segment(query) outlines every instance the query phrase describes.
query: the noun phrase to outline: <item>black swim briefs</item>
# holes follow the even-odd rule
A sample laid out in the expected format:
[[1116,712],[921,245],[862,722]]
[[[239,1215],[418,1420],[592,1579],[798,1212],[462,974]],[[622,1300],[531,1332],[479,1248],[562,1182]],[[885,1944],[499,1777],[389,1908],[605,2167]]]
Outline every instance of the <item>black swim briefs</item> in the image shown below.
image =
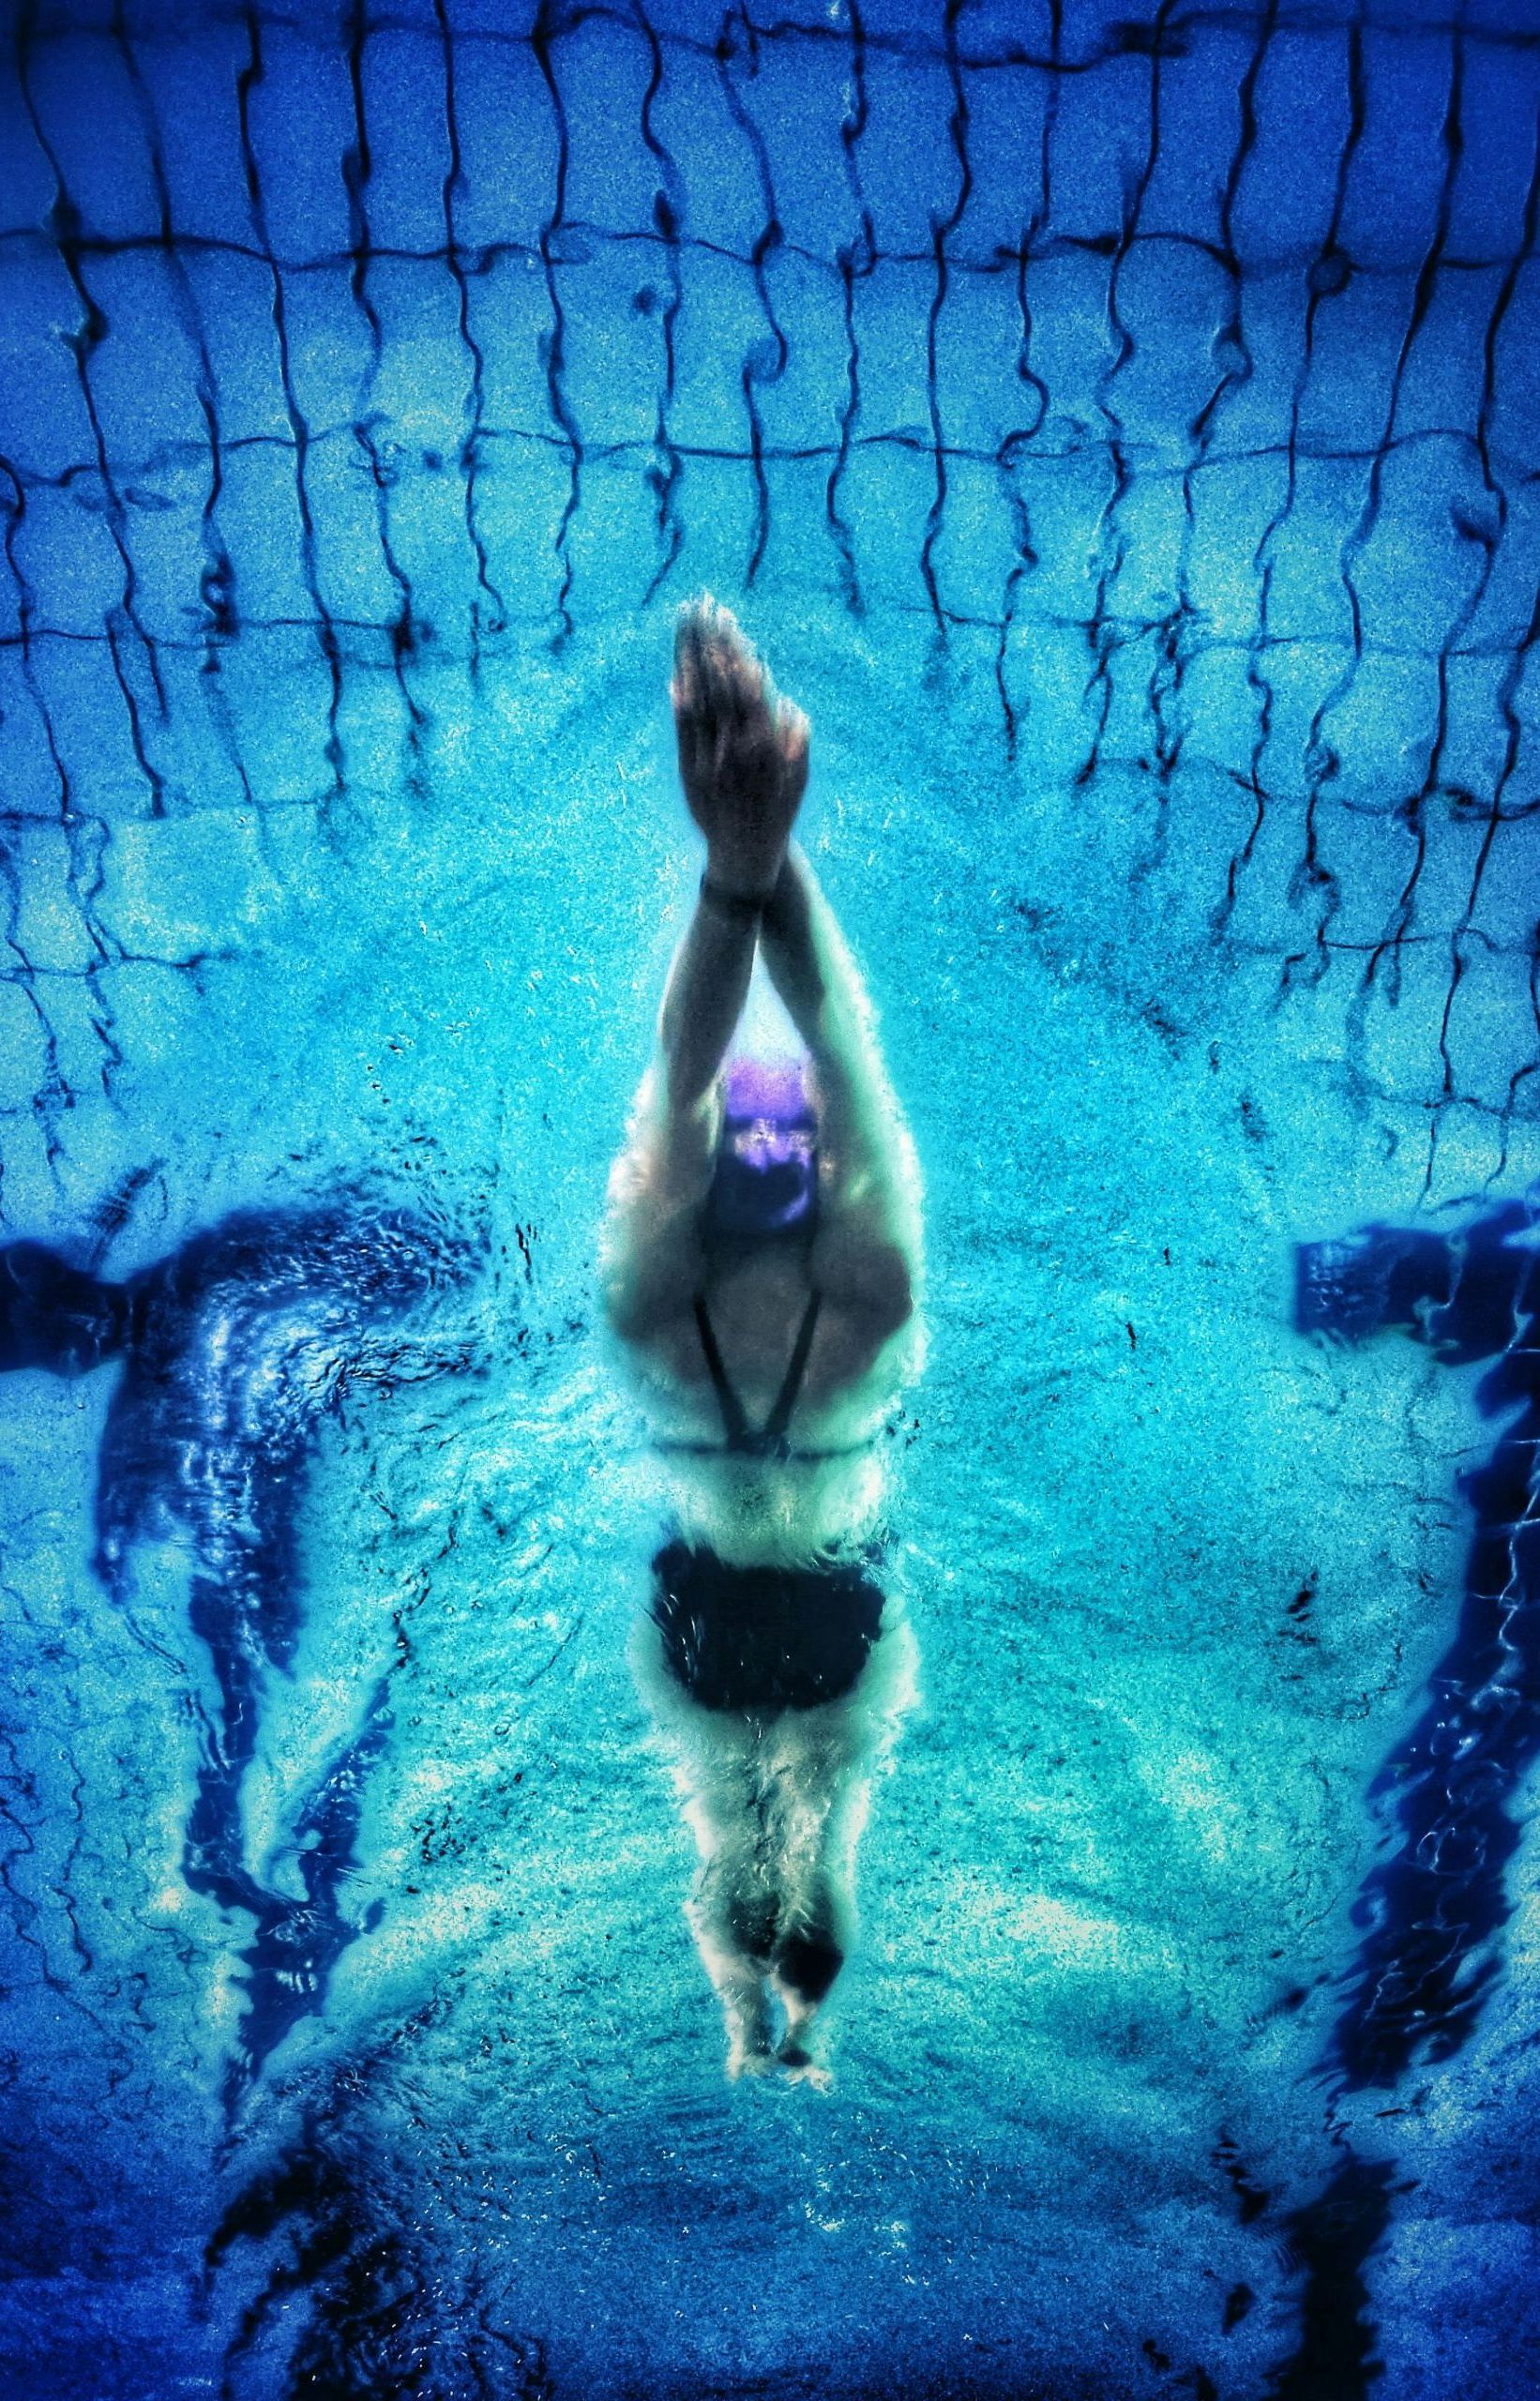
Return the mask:
[[702,1707],[735,1713],[810,1708],[845,1697],[856,1684],[881,1628],[885,1595],[866,1569],[878,1563],[879,1553],[803,1568],[730,1566],[712,1550],[673,1540],[653,1561],[655,1587],[650,1611],[661,1636],[665,1663],[673,1679]]

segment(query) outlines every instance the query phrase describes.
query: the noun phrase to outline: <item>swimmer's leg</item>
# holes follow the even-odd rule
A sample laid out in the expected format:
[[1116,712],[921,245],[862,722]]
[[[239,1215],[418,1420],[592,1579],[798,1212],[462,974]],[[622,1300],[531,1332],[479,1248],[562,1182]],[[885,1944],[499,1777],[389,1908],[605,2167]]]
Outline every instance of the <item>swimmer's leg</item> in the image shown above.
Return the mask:
[[866,1729],[853,1700],[785,1715],[767,1743],[766,1781],[775,1878],[781,1903],[769,1961],[771,1982],[785,2016],[777,2059],[793,2079],[826,2087],[830,2076],[810,2047],[814,2018],[838,1977],[853,1938],[853,1865],[856,1842],[867,1814],[870,1763]]
[[758,1724],[722,1712],[703,1712],[681,1777],[687,1815],[702,1861],[686,1910],[703,1966],[723,2006],[730,2044],[728,2076],[766,2072],[774,2061],[767,1974],[778,1926],[779,1905],[759,1799]]
[[666,1669],[652,1624],[644,1621],[632,1642],[632,1662],[640,1686],[673,1758],[673,1779],[701,1862],[685,1910],[703,1966],[722,2005],[729,2039],[728,2075],[764,2073],[775,2064],[767,1968],[777,1931],[778,1910],[760,1800],[760,1720],[704,1707],[694,1701]]
[[873,1778],[885,1760],[915,1697],[915,1653],[908,1624],[896,1613],[858,1683],[846,1699],[815,1709],[787,1713],[766,1735],[763,1755],[765,1788],[776,1796],[767,1814],[772,1834],[773,1877],[782,1900],[769,1964],[771,1982],[785,2014],[785,2029],[776,2055],[792,2078],[826,2088],[832,2078],[812,2047],[813,2023],[853,1943],[855,1925],[853,1880],[856,1850],[869,1813]]
[[686,1910],[702,1961],[721,2003],[729,2040],[727,2074],[732,2080],[745,2074],[766,2074],[775,2058],[766,1979],[767,1951],[747,1947],[755,1940],[732,1898],[723,1895],[719,1858],[703,1865]]
[[673,1784],[701,1861],[686,1911],[705,1971],[722,2005],[729,2039],[728,2074],[762,2073],[775,2064],[767,1974],[775,1926],[774,1896],[766,1882],[762,1830],[757,1811],[759,1724],[732,1713],[706,1709],[691,1698],[669,1669],[652,1619],[641,1618],[629,1644],[633,1675],[672,1762]]

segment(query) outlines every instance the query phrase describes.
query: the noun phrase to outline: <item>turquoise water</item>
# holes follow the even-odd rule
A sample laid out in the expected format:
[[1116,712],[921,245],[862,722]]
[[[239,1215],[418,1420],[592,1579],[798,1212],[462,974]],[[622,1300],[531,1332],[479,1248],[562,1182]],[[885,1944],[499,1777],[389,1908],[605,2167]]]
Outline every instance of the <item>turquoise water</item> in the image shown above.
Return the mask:
[[[1296,1249],[1379,1223],[1452,1237],[1534,1181],[1534,239],[1540,61],[1523,8],[1321,10],[794,5],[764,20],[701,8],[91,9],[16,14],[0,206],[8,619],[0,654],[8,932],[2,1208],[8,1282],[0,1418],[6,1652],[7,2376],[24,2395],[922,2393],[1249,2396],[1520,2394],[1534,2377],[1533,1875],[1524,1839],[1453,1942],[1453,1984],[1405,1997],[1379,2050],[1347,2056],[1377,1869],[1530,1807],[1521,1734],[1415,1838],[1396,1813],[1429,1707],[1459,1755],[1487,1684],[1460,1630],[1472,1512],[1455,1480],[1492,1454],[1473,1351],[1296,1331]],[[922,1685],[861,1850],[861,1940],[829,2003],[831,2092],[728,2085],[717,2013],[681,1917],[692,1850],[626,1659],[659,1518],[655,1465],[596,1318],[603,1187],[701,864],[673,784],[666,686],[674,608],[704,585],[730,601],[814,727],[805,842],[866,970],[927,1183],[929,1367],[912,1397],[895,1509]],[[1526,1724],[1525,1560],[1513,1535],[1508,1690]],[[1533,1345],[1517,1300],[1497,1338],[1521,1399]],[[1415,1947],[1386,1906],[1379,1971]]]

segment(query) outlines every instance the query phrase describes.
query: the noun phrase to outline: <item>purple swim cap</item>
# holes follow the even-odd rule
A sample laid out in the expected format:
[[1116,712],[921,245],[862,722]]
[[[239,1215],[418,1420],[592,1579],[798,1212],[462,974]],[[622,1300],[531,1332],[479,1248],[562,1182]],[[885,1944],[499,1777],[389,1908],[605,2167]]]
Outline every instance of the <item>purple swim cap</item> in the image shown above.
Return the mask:
[[707,1237],[756,1242],[811,1230],[818,1190],[817,1116],[802,1063],[794,1058],[768,1062],[741,1056],[729,1062],[724,1080],[725,1125],[705,1216]]
[[803,1063],[794,1057],[766,1062],[750,1057],[735,1057],[728,1062],[724,1081],[725,1113],[729,1123],[767,1119],[784,1126],[816,1125],[816,1114],[808,1087]]

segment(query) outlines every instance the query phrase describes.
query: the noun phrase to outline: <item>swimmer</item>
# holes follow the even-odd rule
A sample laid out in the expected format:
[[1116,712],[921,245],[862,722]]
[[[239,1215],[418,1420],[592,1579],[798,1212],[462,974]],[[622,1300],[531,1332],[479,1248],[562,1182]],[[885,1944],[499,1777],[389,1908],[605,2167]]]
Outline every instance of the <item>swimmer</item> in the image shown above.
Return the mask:
[[[829,2081],[811,2046],[813,2019],[841,1967],[852,1935],[852,1871],[872,1777],[913,1693],[914,1646],[897,1597],[883,1589],[886,1436],[899,1393],[920,1366],[921,1203],[913,1148],[882,1063],[870,1004],[829,906],[791,835],[808,778],[808,722],[778,694],[730,613],[705,596],[681,613],[672,689],[684,796],[708,848],[699,899],[668,976],[657,1048],[612,1173],[602,1263],[605,1311],[634,1372],[671,1490],[675,1527],[653,1563],[654,1595],[636,1645],[638,1677],[668,1743],[701,1862],[687,1914],[728,2024],[730,2076],[781,2067],[793,2080]],[[758,954],[805,1052],[774,1060],[732,1051]]]

